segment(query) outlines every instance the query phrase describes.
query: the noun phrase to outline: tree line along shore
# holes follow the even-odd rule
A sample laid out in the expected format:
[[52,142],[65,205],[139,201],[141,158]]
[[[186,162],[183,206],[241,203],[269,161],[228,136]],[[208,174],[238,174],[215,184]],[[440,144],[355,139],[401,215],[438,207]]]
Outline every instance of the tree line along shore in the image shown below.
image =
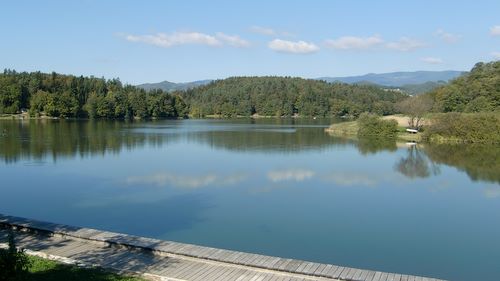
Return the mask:
[[437,141],[498,142],[500,97],[500,61],[487,63],[477,63],[471,71],[427,93],[415,96],[373,85],[353,85],[341,83],[329,83],[318,80],[287,77],[234,77],[214,81],[206,85],[183,91],[166,92],[161,90],[145,90],[135,86],[122,84],[119,79],[106,80],[102,78],[35,72],[30,73],[7,70],[0,74],[0,118],[10,118],[17,114],[25,118],[65,118],[120,119],[197,118],[216,117],[222,118],[237,117],[339,117],[359,120],[356,124],[342,124],[331,126],[330,132],[345,132],[350,125],[351,132],[360,122],[374,129],[366,131],[358,126],[356,133],[361,129],[360,136],[394,137],[393,126],[388,126],[390,121],[379,120],[373,117],[403,114],[407,119],[406,127],[423,132],[424,139]]

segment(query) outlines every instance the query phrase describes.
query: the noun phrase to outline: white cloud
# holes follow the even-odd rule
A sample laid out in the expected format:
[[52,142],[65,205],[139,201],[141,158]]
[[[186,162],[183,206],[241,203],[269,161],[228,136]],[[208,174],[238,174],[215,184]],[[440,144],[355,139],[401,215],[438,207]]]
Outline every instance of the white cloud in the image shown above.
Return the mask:
[[372,187],[377,185],[381,181],[375,176],[371,176],[362,174],[346,172],[334,172],[325,176],[325,180],[330,181],[340,186],[365,186]]
[[331,40],[326,40],[326,45],[331,48],[345,50],[358,49],[368,49],[374,47],[383,43],[384,41],[379,35],[373,35],[375,36],[365,37],[345,36],[337,39]]
[[429,64],[441,64],[445,62],[440,58],[432,57],[424,57],[420,59],[422,60],[420,61],[422,61]]
[[500,188],[497,186],[493,187],[488,187],[483,190],[484,195],[488,198],[495,198],[500,197]]
[[490,28],[490,34],[493,36],[500,36],[500,25],[497,25]]
[[458,35],[446,32],[442,29],[438,29],[435,33],[435,36],[439,37],[439,38],[448,43],[454,43],[458,41],[461,37],[461,35]]
[[212,46],[221,46],[222,42],[213,36],[207,34],[196,32],[175,32],[171,34],[159,33],[152,35],[126,35],[125,38],[127,41],[134,42],[140,42],[166,48],[178,45],[191,44],[196,44]]
[[235,47],[246,47],[250,46],[250,43],[236,35],[228,35],[221,32],[217,32],[216,35],[217,39],[221,40],[221,41],[225,42],[229,45]]
[[272,182],[289,181],[302,181],[311,178],[315,174],[313,171],[301,169],[291,169],[287,170],[270,171],[267,176]]
[[275,51],[288,53],[303,54],[313,53],[318,51],[319,49],[320,48],[313,43],[311,43],[303,41],[289,41],[278,39],[276,39],[270,42],[269,41],[268,47],[273,50]]
[[127,178],[126,181],[129,184],[150,184],[158,186],[165,186],[170,185],[181,188],[198,188],[210,185],[233,185],[242,181],[246,179],[247,176],[243,174],[237,174],[226,176],[218,176],[214,174],[209,174],[198,176],[182,176],[166,172],[163,172],[144,176],[132,176]]
[[276,35],[277,33],[276,31],[270,28],[258,26],[252,26],[251,28],[250,26],[250,31],[256,33],[264,35],[273,36],[271,35]]
[[426,44],[417,40],[407,37],[401,37],[398,41],[390,42],[386,44],[387,48],[399,51],[404,51],[404,52],[408,51],[412,51],[426,46]]
[[270,36],[278,36],[289,37],[293,37],[296,36],[292,33],[285,31],[281,31],[273,29],[268,27],[256,26],[252,26],[249,28],[250,32],[251,32],[263,35]]
[[496,59],[500,60],[500,52],[492,52],[491,55],[492,56]]

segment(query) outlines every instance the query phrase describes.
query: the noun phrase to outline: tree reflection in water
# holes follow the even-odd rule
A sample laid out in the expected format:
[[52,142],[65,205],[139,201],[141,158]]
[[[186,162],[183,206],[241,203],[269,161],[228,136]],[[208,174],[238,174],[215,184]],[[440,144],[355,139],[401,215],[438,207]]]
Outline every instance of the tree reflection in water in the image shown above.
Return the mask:
[[430,160],[425,153],[420,150],[417,145],[410,145],[407,150],[407,156],[400,159],[395,165],[395,169],[402,174],[409,178],[426,178],[432,175],[438,175],[440,172],[440,167]]

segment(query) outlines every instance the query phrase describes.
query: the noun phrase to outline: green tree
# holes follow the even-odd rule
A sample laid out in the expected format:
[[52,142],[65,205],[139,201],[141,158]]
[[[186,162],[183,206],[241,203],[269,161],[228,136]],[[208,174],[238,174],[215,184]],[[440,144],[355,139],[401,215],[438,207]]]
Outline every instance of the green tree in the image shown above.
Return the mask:
[[18,250],[16,246],[13,232],[9,230],[8,239],[8,249],[0,249],[0,281],[9,281],[22,280],[29,268],[31,264],[23,250]]

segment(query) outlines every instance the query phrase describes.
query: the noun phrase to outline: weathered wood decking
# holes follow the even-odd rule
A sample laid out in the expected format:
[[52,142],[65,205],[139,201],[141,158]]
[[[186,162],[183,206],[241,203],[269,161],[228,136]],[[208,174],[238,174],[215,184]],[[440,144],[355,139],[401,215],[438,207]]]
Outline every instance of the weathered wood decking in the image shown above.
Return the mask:
[[37,254],[45,257],[78,264],[85,266],[97,266],[107,269],[124,273],[135,274],[154,280],[184,280],[203,281],[207,280],[270,281],[348,280],[365,281],[434,281],[438,279],[400,274],[357,269],[353,268],[247,253],[141,237],[92,229],[50,223],[22,218],[0,215],[0,241],[4,241],[9,229],[14,229],[18,246],[29,250],[33,254]]

